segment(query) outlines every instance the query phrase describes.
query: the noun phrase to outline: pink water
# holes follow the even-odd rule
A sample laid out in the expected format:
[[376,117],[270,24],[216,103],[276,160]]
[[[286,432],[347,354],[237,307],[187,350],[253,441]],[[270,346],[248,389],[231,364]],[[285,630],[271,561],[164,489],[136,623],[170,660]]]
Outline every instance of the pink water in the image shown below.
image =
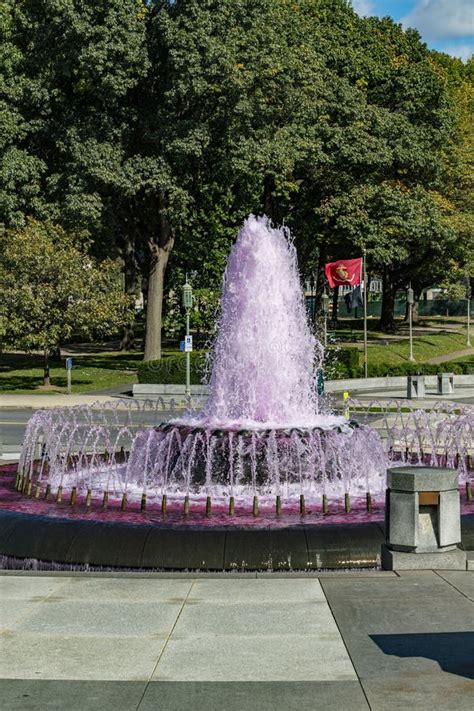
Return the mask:
[[262,429],[293,427],[331,427],[344,422],[342,417],[319,414],[315,368],[321,364],[323,353],[321,345],[310,330],[298,271],[296,250],[287,230],[273,227],[267,218],[251,216],[244,223],[232,248],[223,281],[220,314],[217,324],[217,334],[210,357],[210,395],[201,413],[194,413],[187,418],[194,423],[211,427]]

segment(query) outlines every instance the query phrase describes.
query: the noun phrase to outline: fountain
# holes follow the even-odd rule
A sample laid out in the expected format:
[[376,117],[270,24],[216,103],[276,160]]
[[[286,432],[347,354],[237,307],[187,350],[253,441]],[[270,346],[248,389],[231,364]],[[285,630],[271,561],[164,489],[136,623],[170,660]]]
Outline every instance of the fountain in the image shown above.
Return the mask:
[[[220,313],[208,363],[209,396],[204,405],[180,411],[162,402],[118,402],[89,407],[62,408],[35,412],[28,424],[13,491],[0,482],[0,529],[2,511],[19,513],[19,557],[24,558],[23,519],[33,514],[41,516],[34,525],[41,534],[33,539],[30,557],[52,556],[51,547],[39,548],[44,531],[53,539],[51,519],[60,526],[59,539],[80,540],[89,525],[108,525],[128,540],[123,526],[136,525],[137,549],[132,557],[103,549],[96,559],[134,567],[175,567],[176,562],[146,557],[139,528],[152,525],[154,531],[193,530],[228,528],[277,530],[331,523],[373,526],[384,517],[385,468],[399,464],[427,464],[457,468],[466,493],[465,512],[472,501],[472,435],[474,420],[472,408],[443,403],[426,412],[403,402],[365,404],[350,400],[344,413],[334,413],[316,391],[316,373],[323,360],[323,349],[309,326],[297,266],[296,251],[286,228],[274,229],[266,218],[250,217],[246,220],[231,251],[223,281]],[[69,549],[66,557],[70,562],[93,558],[88,537],[84,550]],[[351,565],[375,564],[378,559],[362,557]],[[338,557],[347,562],[351,554],[336,545]],[[380,528],[371,528],[370,536],[381,537]],[[6,555],[18,555],[13,541]],[[328,534],[326,549],[332,545],[334,534]],[[309,545],[301,560],[312,556]]]
[[[191,411],[168,422],[136,432],[125,450],[124,443],[131,433],[120,429],[113,442],[104,428],[75,426],[59,433],[44,433],[43,464],[35,484],[85,492],[90,498],[99,492],[122,497],[124,504],[137,497],[149,499],[184,499],[186,508],[192,500],[229,500],[230,509],[238,503],[278,500],[333,498],[382,491],[386,460],[377,432],[326,411],[316,393],[316,370],[321,364],[324,351],[309,327],[297,265],[296,251],[286,228],[274,229],[266,218],[248,217],[231,251],[224,279],[217,333],[209,358],[210,394],[201,411]],[[37,436],[28,437],[21,466],[31,470]]]

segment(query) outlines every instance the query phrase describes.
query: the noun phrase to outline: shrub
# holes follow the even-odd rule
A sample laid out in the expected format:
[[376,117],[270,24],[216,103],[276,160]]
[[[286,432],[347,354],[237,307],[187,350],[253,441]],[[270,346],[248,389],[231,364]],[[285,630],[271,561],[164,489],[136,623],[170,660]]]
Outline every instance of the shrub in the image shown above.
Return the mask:
[[345,379],[359,376],[359,350],[355,347],[347,347],[343,348],[328,349],[326,353],[324,369],[330,379]]
[[[140,363],[137,371],[139,383],[154,384],[185,384],[186,376],[186,353],[180,353],[170,356],[166,356],[162,359]],[[201,384],[204,375],[206,358],[206,354],[198,351],[194,351],[190,354],[191,358],[191,384]]]
[[[412,375],[433,375],[444,372],[451,372],[455,374],[474,374],[474,363],[472,360],[447,362],[440,364],[418,363],[380,364],[370,364],[370,350],[369,353],[368,377],[405,376]],[[330,365],[330,378],[339,379],[363,377],[364,374],[363,367],[354,368],[347,365],[344,359],[338,359]]]

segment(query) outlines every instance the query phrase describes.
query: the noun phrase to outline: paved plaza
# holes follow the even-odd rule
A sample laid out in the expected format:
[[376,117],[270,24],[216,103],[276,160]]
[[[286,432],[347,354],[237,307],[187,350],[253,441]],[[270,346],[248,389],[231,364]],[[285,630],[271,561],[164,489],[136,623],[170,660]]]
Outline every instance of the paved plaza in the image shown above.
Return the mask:
[[310,575],[267,574],[181,575],[151,574],[33,573],[6,571],[0,574],[0,701],[1,711],[31,709],[152,711],[292,711],[386,709],[472,709],[474,705],[474,572],[369,572]]

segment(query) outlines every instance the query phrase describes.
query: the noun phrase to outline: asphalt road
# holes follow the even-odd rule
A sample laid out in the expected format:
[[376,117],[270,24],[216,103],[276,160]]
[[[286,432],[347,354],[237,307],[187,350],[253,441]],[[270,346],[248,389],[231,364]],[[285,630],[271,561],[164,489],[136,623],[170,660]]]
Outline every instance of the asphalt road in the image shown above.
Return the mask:
[[13,448],[18,452],[22,444],[27,422],[33,413],[33,409],[27,409],[19,410],[9,409],[7,410],[0,410],[0,456],[9,453]]
[[[17,454],[20,452],[23,441],[27,423],[30,418],[35,412],[32,408],[17,409],[9,408],[7,409],[0,409],[0,461],[9,459],[8,455]],[[132,420],[138,425],[140,414],[136,414],[132,413]],[[160,421],[164,421],[168,418],[168,413],[164,413]]]

